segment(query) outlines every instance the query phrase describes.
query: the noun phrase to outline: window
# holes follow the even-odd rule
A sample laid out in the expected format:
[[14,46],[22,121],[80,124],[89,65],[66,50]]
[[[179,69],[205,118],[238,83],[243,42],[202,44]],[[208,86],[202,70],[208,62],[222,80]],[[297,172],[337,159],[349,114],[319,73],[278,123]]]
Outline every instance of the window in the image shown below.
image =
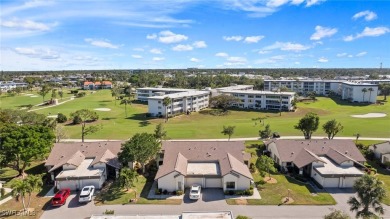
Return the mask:
[[161,104],[161,101],[158,101],[158,104]]
[[235,189],[235,182],[226,182],[226,189]]

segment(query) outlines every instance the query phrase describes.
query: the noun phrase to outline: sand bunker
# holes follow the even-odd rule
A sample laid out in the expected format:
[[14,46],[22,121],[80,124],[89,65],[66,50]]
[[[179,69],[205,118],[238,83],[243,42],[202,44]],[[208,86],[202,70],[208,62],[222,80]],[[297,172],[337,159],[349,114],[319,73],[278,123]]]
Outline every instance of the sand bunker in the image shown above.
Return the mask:
[[25,94],[27,93],[23,94],[25,96],[33,96],[35,94]]
[[39,96],[35,95],[31,95],[30,97],[34,98]]
[[51,115],[46,117],[50,118],[57,118],[59,116],[57,115]]
[[384,113],[366,113],[368,114],[356,115],[351,115],[351,117],[360,118],[377,118],[384,117],[387,115]]
[[109,108],[96,108],[93,110],[100,111],[111,111],[111,109]]

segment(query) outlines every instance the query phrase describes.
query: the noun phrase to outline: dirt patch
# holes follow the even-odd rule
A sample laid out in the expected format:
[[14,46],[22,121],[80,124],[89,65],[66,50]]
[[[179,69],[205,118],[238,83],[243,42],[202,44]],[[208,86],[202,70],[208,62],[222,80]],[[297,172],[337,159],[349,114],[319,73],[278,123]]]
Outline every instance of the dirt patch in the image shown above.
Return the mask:
[[281,203],[284,204],[290,204],[294,202],[294,201],[291,197],[287,198],[289,197],[284,197],[283,199],[282,197]]
[[247,200],[245,199],[236,199],[235,201],[237,205],[247,205]]
[[276,184],[277,182],[278,181],[274,178],[270,177],[264,177],[264,181],[267,183],[272,184]]
[[356,115],[351,115],[351,117],[358,118],[379,118],[388,116],[384,113],[366,113],[368,114]]

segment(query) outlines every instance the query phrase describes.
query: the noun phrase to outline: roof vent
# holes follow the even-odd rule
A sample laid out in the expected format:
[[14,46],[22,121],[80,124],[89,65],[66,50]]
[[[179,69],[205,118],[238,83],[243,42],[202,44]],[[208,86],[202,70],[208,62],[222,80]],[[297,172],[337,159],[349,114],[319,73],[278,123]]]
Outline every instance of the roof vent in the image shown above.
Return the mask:
[[302,140],[301,144],[305,143],[303,142]]
[[348,151],[345,151],[345,154],[348,154]]
[[322,150],[324,150],[324,146],[322,146]]
[[107,145],[107,142],[104,144]]
[[216,147],[214,147],[214,150],[216,150]]

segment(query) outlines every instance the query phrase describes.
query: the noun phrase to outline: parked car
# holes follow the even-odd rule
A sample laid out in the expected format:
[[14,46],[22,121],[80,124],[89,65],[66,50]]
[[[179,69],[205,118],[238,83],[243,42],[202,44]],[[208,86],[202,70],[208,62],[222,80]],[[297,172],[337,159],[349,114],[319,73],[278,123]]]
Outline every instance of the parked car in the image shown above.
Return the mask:
[[62,189],[58,191],[54,196],[55,197],[53,197],[51,202],[52,206],[61,206],[65,204],[66,202],[66,200],[69,196],[71,192],[70,189]]
[[189,198],[195,200],[199,199],[200,198],[201,190],[201,186],[199,185],[192,185],[191,188],[189,195]]
[[81,191],[79,197],[79,202],[82,203],[88,202],[92,201],[93,193],[94,195],[95,187],[93,186],[85,186]]

